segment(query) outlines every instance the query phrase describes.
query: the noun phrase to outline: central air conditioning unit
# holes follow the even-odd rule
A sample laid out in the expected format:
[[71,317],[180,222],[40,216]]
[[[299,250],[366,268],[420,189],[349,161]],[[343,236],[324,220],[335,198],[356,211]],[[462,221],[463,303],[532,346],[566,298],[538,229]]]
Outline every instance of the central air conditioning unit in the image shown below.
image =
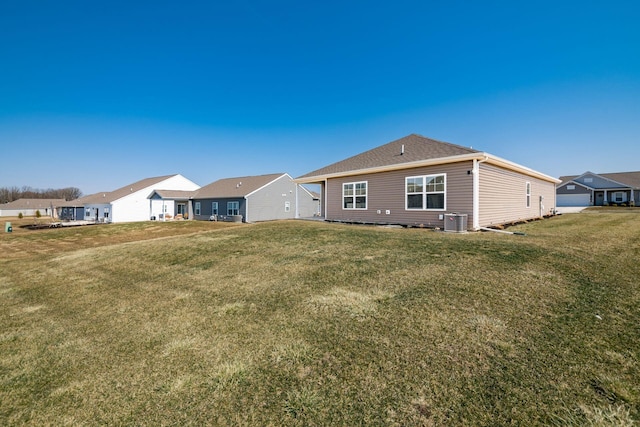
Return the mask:
[[467,214],[450,213],[452,214],[445,214],[444,217],[445,224],[444,225],[444,232],[454,232],[463,233],[467,232]]

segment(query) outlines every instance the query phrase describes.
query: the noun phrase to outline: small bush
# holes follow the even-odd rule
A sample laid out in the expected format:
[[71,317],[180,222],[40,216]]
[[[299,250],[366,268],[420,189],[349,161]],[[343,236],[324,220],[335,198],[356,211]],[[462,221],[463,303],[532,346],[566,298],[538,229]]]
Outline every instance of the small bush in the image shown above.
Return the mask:
[[41,214],[39,210],[36,210],[35,214],[36,218],[41,218]]
[[23,215],[21,211],[18,215],[19,220],[20,219],[23,219]]

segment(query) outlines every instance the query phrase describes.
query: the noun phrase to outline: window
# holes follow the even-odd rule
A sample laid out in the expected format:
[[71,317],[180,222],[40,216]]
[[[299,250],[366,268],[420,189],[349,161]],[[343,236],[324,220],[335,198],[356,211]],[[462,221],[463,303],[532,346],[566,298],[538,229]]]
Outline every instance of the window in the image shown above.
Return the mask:
[[343,209],[367,209],[367,181],[363,182],[347,183],[343,184]]
[[619,203],[625,202],[624,192],[615,192],[613,198],[614,202]]
[[195,202],[195,215],[200,215],[201,213],[201,202]]
[[531,186],[530,182],[526,182],[526,207],[529,208],[531,204]]
[[285,207],[285,212],[290,212],[291,204],[291,202],[290,201],[286,201],[285,204],[284,209]]
[[407,177],[405,186],[406,194],[406,209],[411,210],[445,210],[446,182],[446,174],[430,175],[423,176]]
[[88,207],[85,211],[85,217],[91,217],[91,211]]
[[103,214],[104,218],[109,218],[109,209],[107,206],[105,209],[104,207],[104,212]]
[[218,202],[212,202],[212,215],[218,215]]
[[568,190],[575,190],[575,185],[567,185],[566,188]]
[[237,201],[233,201],[235,202],[228,202],[227,205],[227,215],[239,215],[239,202]]
[[585,177],[584,180],[585,183],[591,183],[593,182],[593,178],[589,177],[590,178]]

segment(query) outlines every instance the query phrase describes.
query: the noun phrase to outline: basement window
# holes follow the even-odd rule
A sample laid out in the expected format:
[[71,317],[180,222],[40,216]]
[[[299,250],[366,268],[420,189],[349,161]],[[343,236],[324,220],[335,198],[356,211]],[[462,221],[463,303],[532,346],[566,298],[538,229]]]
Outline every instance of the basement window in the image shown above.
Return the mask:
[[344,183],[343,186],[343,209],[367,209],[367,181],[362,182]]
[[405,179],[406,205],[407,210],[445,210],[446,188],[446,174],[440,174],[438,175],[431,175],[408,177]]

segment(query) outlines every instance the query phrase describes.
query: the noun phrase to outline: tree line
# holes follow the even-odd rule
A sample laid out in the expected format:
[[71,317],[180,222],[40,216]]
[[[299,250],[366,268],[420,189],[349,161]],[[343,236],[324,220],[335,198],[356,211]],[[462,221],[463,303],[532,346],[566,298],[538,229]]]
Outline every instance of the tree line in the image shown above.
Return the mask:
[[81,190],[75,187],[71,187],[59,189],[36,189],[26,186],[20,187],[0,187],[0,203],[7,203],[19,199],[58,199],[73,200],[82,196]]

